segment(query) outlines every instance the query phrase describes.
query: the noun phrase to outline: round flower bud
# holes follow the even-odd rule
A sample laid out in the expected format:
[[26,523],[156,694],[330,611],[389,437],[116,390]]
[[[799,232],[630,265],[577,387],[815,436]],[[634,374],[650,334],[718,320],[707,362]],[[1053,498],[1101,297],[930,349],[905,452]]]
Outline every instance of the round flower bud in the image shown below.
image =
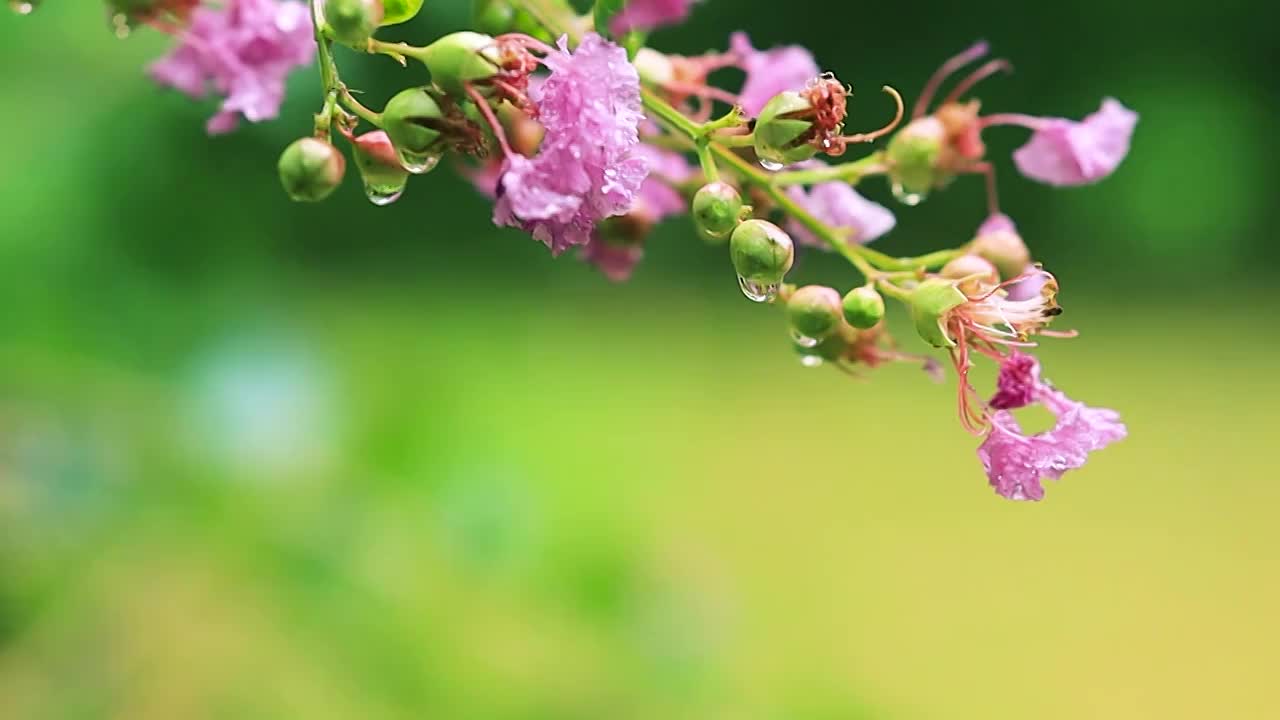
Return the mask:
[[937,118],[930,116],[915,120],[894,135],[887,148],[887,158],[893,181],[906,192],[921,195],[929,192],[938,182],[937,166],[945,134],[945,128]]
[[960,291],[970,294],[977,294],[983,285],[995,286],[1000,282],[1000,276],[996,267],[986,259],[974,254],[967,254],[952,260],[945,265],[940,272],[941,277],[962,281],[959,285]]
[[876,326],[883,320],[886,311],[884,299],[872,286],[868,285],[853,289],[843,297],[842,309],[845,320],[853,327],[859,329],[869,329]]
[[325,0],[323,8],[323,16],[325,24],[335,38],[340,42],[353,47],[363,47],[374,33],[383,19],[383,5],[381,0]]
[[781,228],[767,221],[756,219],[741,222],[733,232],[730,241],[731,261],[738,274],[743,280],[757,285],[770,286],[778,284],[791,268],[794,260],[794,248],[792,240]]
[[667,55],[647,47],[642,47],[636,53],[633,63],[642,82],[649,85],[664,86],[674,81],[676,74],[674,64]]
[[450,95],[459,98],[465,97],[465,84],[491,78],[498,74],[500,68],[494,37],[485,34],[463,31],[445,35],[413,56],[426,65],[431,74],[432,82]]
[[394,96],[387,104],[383,113],[383,127],[398,150],[416,155],[424,155],[438,152],[442,149],[441,134],[435,127],[442,121],[443,113],[435,99],[423,88],[410,88]]
[[970,247],[971,252],[990,262],[999,272],[1000,276],[1009,279],[1018,276],[1031,262],[1030,252],[1022,238],[1015,229],[998,227],[994,229],[986,229],[976,237]]
[[787,316],[793,330],[801,337],[817,341],[830,335],[840,326],[842,313],[841,298],[837,291],[828,287],[811,285],[802,287],[795,291],[787,302]]
[[472,4],[473,11],[472,15],[473,23],[477,30],[494,35],[500,35],[512,31],[515,23],[515,10],[508,0],[474,0]]
[[354,159],[363,181],[367,197],[376,205],[386,205],[398,199],[403,192],[410,174],[400,162],[395,148],[386,133],[380,130],[363,134],[352,141]]
[[940,278],[928,278],[913,290],[909,298],[909,304],[916,329],[921,338],[935,347],[953,347],[957,344],[950,336],[945,327],[946,314],[969,300],[957,287],[954,281]]
[[307,137],[298,140],[288,146],[279,159],[278,170],[282,185],[291,199],[301,202],[318,202],[329,196],[341,183],[345,171],[346,159],[331,143],[312,137]]
[[728,236],[740,222],[743,205],[741,196],[737,189],[726,183],[717,181],[703,186],[695,195],[691,205],[693,218],[696,226],[702,233],[712,238],[723,238]]
[[817,153],[817,149],[805,140],[813,131],[813,120],[795,116],[812,112],[812,104],[798,92],[788,91],[774,96],[759,113],[753,133],[755,152],[762,161],[780,165],[789,165],[810,159]]
[[412,19],[418,14],[424,4],[424,0],[382,0],[384,11],[381,26],[387,26],[402,23]]

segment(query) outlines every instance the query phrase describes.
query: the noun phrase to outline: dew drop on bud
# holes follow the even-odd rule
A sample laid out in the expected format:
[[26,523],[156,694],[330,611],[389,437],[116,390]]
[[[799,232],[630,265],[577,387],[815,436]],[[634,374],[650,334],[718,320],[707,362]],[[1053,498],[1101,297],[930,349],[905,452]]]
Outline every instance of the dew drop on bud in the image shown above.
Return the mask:
[[903,204],[912,207],[917,206],[926,199],[927,195],[924,193],[907,191],[901,183],[894,182],[891,187],[892,193],[897,200]]
[[761,303],[771,302],[776,298],[779,288],[779,284],[763,284],[752,281],[740,275],[738,277],[740,287],[745,297],[754,302]]
[[766,159],[761,159],[759,163],[762,168],[770,172],[776,172],[782,170],[785,166],[784,164]]
[[417,154],[399,148],[397,152],[398,158],[403,168],[410,173],[419,175],[428,173],[436,168],[443,156],[438,153]]
[[796,345],[803,348],[812,348],[817,346],[820,341],[815,338],[807,336],[793,328],[790,330],[791,338]]
[[30,15],[36,8],[36,3],[32,0],[9,0],[9,6],[12,11],[20,15]]
[[800,361],[803,366],[809,368],[814,368],[819,367],[824,363],[824,359],[818,355],[802,355]]
[[374,205],[380,207],[386,206],[395,202],[403,195],[407,182],[400,183],[400,185],[365,182],[364,187],[366,198]]

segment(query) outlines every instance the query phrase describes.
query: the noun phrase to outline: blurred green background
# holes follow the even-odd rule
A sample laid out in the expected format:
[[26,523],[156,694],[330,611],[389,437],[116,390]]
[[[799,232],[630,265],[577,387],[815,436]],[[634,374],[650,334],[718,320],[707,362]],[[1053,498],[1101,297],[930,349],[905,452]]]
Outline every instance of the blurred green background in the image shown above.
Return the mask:
[[[706,1],[687,26],[657,34],[656,46],[690,53],[723,45],[729,29],[748,28],[759,45],[799,41],[859,90],[891,82],[911,96],[941,59],[983,36],[1018,69],[981,89],[988,109],[1081,117],[1110,94],[1142,113],[1130,160],[1100,186],[1061,192],[1018,180],[1007,157],[1025,134],[990,132],[1005,208],[1064,287],[1062,323],[1083,335],[1042,349],[1048,375],[1075,397],[1121,410],[1132,434],[1027,506],[995,497],[953,412],[953,387],[929,384],[915,368],[886,368],[867,383],[797,365],[778,315],[743,300],[721,249],[704,246],[680,220],[661,227],[632,283],[614,287],[576,260],[489,225],[487,202],[445,169],[414,182],[403,201],[384,210],[366,204],[353,177],[330,203],[307,208],[285,202],[273,171],[278,150],[308,129],[318,84],[309,72],[296,74],[282,120],[211,140],[202,131],[211,107],[155,90],[141,71],[168,43],[153,32],[115,41],[93,3],[52,0],[32,17],[0,16],[3,156],[0,185],[0,718],[47,718],[874,719],[1277,718],[1274,677],[1280,658],[1280,485],[1275,467],[1277,188],[1275,7],[1256,2],[876,3]],[[899,212],[900,228],[877,246],[905,253],[964,242],[981,219],[981,183],[973,181]],[[379,59],[342,55],[346,76],[376,103],[422,76]],[[429,1],[430,11],[398,34],[418,40],[465,25],[466,3]],[[806,254],[796,277],[849,285],[850,275],[835,259]],[[886,111],[882,96],[862,90],[852,112],[875,126]]]

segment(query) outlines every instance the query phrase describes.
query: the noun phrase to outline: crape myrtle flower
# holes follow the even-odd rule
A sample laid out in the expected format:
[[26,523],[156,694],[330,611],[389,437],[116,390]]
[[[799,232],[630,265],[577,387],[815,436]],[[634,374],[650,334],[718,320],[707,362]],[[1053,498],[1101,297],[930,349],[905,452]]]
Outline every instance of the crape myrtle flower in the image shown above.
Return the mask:
[[1005,59],[990,60],[962,78],[934,110],[929,107],[944,82],[964,66],[983,57],[989,48],[981,41],[945,62],[926,84],[913,110],[913,121],[896,136],[889,149],[893,179],[913,194],[946,184],[956,173],[986,173],[994,196],[993,170],[984,160],[986,149],[980,134],[987,128],[1005,125],[1024,126],[1034,131],[1032,139],[1012,155],[1020,173],[1036,181],[1059,186],[1076,186],[1097,182],[1112,174],[1127,155],[1138,115],[1110,97],[1104,100],[1099,110],[1080,121],[1015,113],[981,115],[978,100],[963,101],[963,97],[979,83],[994,74],[1012,69]]
[[171,53],[151,66],[149,71],[153,80],[198,99],[203,98],[211,88],[224,98],[218,113],[209,120],[206,128],[211,135],[235,130],[240,116],[253,123],[276,117],[284,97],[286,76],[294,69],[309,64],[315,52],[312,26],[306,5],[292,0],[228,0],[222,7],[202,6],[194,10],[186,27],[176,31],[180,43]]
[[684,157],[678,153],[642,144],[635,151],[649,166],[649,175],[641,185],[629,210],[623,215],[607,219],[598,224],[589,241],[580,252],[581,259],[593,265],[611,281],[622,282],[629,279],[635,267],[644,257],[644,244],[654,225],[666,218],[687,212],[688,204],[684,197],[672,184],[686,181],[694,176],[695,170]]
[[1020,172],[1030,179],[1055,186],[1074,186],[1095,183],[1112,174],[1128,153],[1132,135],[1139,116],[1111,97],[1103,101],[1099,110],[1078,121],[1059,118],[1025,118],[1021,123],[1035,131],[1030,141],[1013,153],[1013,158]]
[[961,423],[970,433],[979,434],[985,430],[989,417],[968,381],[975,353],[1001,359],[1006,349],[1032,346],[1034,335],[1071,336],[1050,331],[1046,328],[1062,311],[1057,302],[1058,283],[1052,275],[1037,268],[1034,273],[1044,276],[1037,293],[1030,297],[1010,298],[1004,288],[1016,283],[1031,280],[1030,274],[994,285],[975,277],[962,279],[934,276],[921,281],[910,293],[909,304],[917,332],[928,344],[948,349],[958,376],[958,404]]
[[617,36],[633,30],[646,31],[665,26],[677,24],[684,21],[688,16],[692,6],[697,0],[630,0],[622,11],[615,16],[610,24],[611,31]]
[[[977,452],[992,487],[1002,497],[1015,500],[1041,500],[1045,494],[1041,479],[1059,479],[1066,471],[1083,466],[1091,453],[1126,437],[1128,431],[1114,410],[1091,407],[1071,399],[1040,379],[1039,362],[1030,356],[1014,351],[1002,363],[997,394],[992,398],[991,407],[997,411],[992,415],[989,433]],[[1057,419],[1051,430],[1032,435],[1025,435],[1010,410],[1036,403],[1048,409]]]
[[[787,188],[787,194],[802,207],[821,221],[841,231],[851,243],[866,244],[884,235],[894,228],[896,220],[892,212],[883,206],[862,196],[848,182],[832,181],[813,185],[807,190],[800,185]],[[800,244],[817,247],[827,248],[826,244],[792,217],[786,225],[788,231]]]
[[571,53],[565,38],[542,61],[552,72],[544,82],[530,91],[545,133],[537,155],[531,158],[508,152],[505,171],[499,184],[494,216],[496,224],[523,228],[558,255],[571,246],[588,244],[597,222],[629,211],[648,172],[648,162],[635,151],[639,142],[637,128],[642,118],[638,76],[624,49],[590,32]]
[[746,74],[746,79],[739,96],[738,104],[748,116],[756,116],[773,97],[783,92],[801,90],[821,72],[812,54],[804,48],[796,45],[782,46],[763,51],[755,49],[746,33],[736,32],[730,37],[730,51],[736,58],[738,65]]

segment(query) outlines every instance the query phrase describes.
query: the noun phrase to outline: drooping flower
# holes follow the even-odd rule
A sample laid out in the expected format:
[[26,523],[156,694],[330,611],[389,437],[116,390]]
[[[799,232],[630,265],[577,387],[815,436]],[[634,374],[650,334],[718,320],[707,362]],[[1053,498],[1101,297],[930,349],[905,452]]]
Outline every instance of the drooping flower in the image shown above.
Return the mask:
[[977,451],[992,487],[1003,497],[1015,500],[1041,500],[1045,494],[1041,479],[1059,479],[1066,471],[1083,466],[1091,453],[1126,437],[1128,431],[1114,410],[1090,407],[1073,400],[1039,379],[1039,364],[1033,357],[1014,352],[1002,365],[1000,390],[992,402],[992,408],[1000,398],[1016,400],[1015,408],[1038,401],[1057,418],[1053,429],[1033,435],[1025,435],[1010,411],[1002,408],[993,414],[989,434]]
[[518,155],[507,158],[507,167],[499,186],[494,218],[496,224],[523,228],[557,254],[572,246],[587,244],[594,226],[603,219],[628,212],[648,172],[648,162],[636,152],[641,114],[638,76],[623,49],[594,34],[587,34],[573,53],[569,52],[566,39],[560,39],[559,48],[544,59],[552,74],[531,92],[546,132],[537,155],[531,159]]
[[695,0],[631,0],[622,11],[610,23],[610,30],[617,35],[634,30],[648,31],[663,26],[678,24],[686,19]]
[[230,0],[220,8],[201,6],[191,14],[190,24],[179,34],[179,45],[168,55],[152,65],[148,71],[154,80],[197,99],[204,98],[210,88],[225,98],[218,113],[209,120],[206,128],[211,135],[235,130],[240,116],[251,122],[269,120],[277,115],[284,97],[286,76],[294,69],[310,62],[315,49],[309,11],[303,3],[290,0]]
[[820,71],[812,54],[804,48],[796,45],[783,46],[764,51],[755,49],[746,33],[736,32],[731,36],[730,43],[731,52],[737,57],[739,67],[746,73],[746,79],[739,96],[739,104],[747,115],[755,117],[775,95],[787,91],[797,91],[805,88],[808,82],[819,75]]
[[624,238],[606,238],[597,232],[583,248],[580,255],[581,259],[593,265],[607,278],[614,282],[624,282],[629,279],[636,265],[643,259],[644,251],[643,242],[633,242]]
[[1106,98],[1098,111],[1078,122],[1059,118],[1041,119],[1031,140],[1014,152],[1013,158],[1021,173],[1031,179],[1056,186],[1073,186],[1094,183],[1110,175],[1127,155],[1138,115],[1113,98]]
[[[880,237],[893,229],[896,223],[895,217],[889,209],[862,196],[846,182],[832,181],[813,185],[807,192],[801,186],[794,186],[788,189],[788,195],[810,213],[825,223],[845,232],[850,242],[858,244],[866,244]],[[788,220],[787,229],[798,242],[809,246],[827,247],[825,243],[792,217]]]

